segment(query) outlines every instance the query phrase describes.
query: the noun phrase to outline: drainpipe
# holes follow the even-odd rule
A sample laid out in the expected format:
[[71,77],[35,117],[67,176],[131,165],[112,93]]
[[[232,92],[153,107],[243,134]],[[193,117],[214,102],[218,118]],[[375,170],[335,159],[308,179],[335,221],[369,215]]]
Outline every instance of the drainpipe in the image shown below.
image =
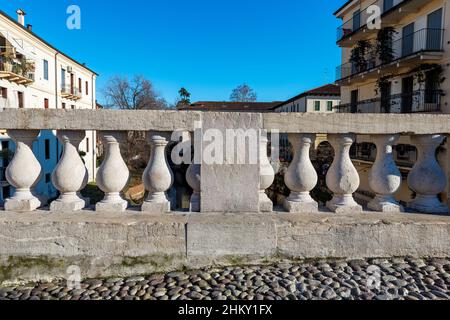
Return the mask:
[[[55,55],[55,108],[58,109],[58,67],[57,58],[59,54],[59,52],[56,52]],[[57,163],[59,162],[60,158],[60,147],[58,139],[56,139],[56,152],[57,150],[56,157]]]

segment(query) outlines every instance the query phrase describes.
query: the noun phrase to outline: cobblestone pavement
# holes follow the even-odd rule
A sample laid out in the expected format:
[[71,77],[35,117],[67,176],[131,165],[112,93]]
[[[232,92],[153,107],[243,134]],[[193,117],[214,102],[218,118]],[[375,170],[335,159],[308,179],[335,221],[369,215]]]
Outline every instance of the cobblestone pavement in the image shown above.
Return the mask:
[[234,267],[170,273],[163,275],[154,275],[146,277],[137,276],[124,279],[120,278],[102,280],[96,279],[84,281],[78,289],[68,289],[64,281],[49,283],[39,283],[27,286],[11,288],[0,288],[0,300],[51,300],[55,299],[68,300],[194,300],[204,299],[209,300],[279,300],[283,299],[296,300],[324,299],[333,300],[430,300],[450,299],[450,259],[407,259],[376,259],[341,262],[324,262],[289,264],[281,264],[274,266],[248,267]]

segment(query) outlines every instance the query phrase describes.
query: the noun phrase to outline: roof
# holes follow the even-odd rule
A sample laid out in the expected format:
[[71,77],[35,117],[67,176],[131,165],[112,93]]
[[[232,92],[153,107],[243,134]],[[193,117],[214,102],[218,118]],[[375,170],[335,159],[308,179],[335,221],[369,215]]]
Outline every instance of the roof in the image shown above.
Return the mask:
[[349,0],[345,2],[339,9],[334,12],[334,15],[336,15],[343,9],[352,2],[353,2],[353,0]]
[[180,107],[179,110],[204,111],[230,112],[268,112],[272,110],[281,103],[280,101],[268,102],[236,102],[204,101],[200,101],[192,104],[186,107]]
[[0,15],[3,16],[26,32],[54,50],[68,58],[70,60],[77,64],[83,68],[93,73],[98,76],[96,72],[89,68],[85,65],[72,58],[68,55],[61,51],[51,44],[36,34],[35,33],[19,23],[14,19],[4,12],[4,11],[0,10]]
[[284,105],[297,100],[304,97],[309,96],[334,96],[339,97],[341,96],[340,87],[339,85],[332,84],[329,84],[322,86],[302,93],[286,101],[281,103],[274,108],[276,108],[280,107]]

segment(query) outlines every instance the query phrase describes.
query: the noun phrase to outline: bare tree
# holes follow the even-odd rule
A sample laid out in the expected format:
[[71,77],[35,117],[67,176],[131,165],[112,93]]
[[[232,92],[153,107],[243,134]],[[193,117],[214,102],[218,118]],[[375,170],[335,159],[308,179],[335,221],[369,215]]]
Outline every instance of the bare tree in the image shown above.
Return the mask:
[[255,102],[257,99],[257,95],[251,87],[244,83],[233,90],[231,96],[230,95],[230,100],[234,102]]
[[[106,101],[105,108],[111,109],[132,110],[159,110],[168,108],[168,104],[155,90],[152,83],[148,80],[141,76],[136,76],[130,80],[125,77],[115,76],[109,80],[103,90],[103,94]],[[146,165],[148,157],[148,149],[146,141],[145,132],[130,131],[122,152],[125,161],[131,169],[141,169]]]

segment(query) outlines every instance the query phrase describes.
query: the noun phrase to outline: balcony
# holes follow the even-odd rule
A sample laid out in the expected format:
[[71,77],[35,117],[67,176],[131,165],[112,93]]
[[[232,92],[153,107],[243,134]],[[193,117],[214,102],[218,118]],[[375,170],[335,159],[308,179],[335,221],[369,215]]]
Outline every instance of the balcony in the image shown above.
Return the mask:
[[[0,215],[0,232],[6,235],[0,247],[0,255],[22,260],[28,257],[46,257],[37,276],[34,267],[31,274],[19,273],[22,281],[32,277],[64,277],[68,267],[74,264],[85,266],[83,276],[101,275],[107,278],[120,274],[149,273],[186,266],[192,268],[219,264],[252,263],[282,259],[342,257],[361,258],[376,253],[377,257],[413,255],[449,255],[448,234],[450,218],[441,216],[450,212],[446,202],[441,196],[445,189],[446,175],[436,159],[437,151],[450,131],[450,115],[354,114],[214,113],[169,111],[58,110],[6,109],[0,118],[0,128],[5,129],[18,146],[8,169],[8,181],[14,188]],[[151,152],[142,180],[149,195],[142,206],[130,208],[121,193],[129,178],[129,171],[121,156],[121,149],[129,131],[146,132]],[[64,150],[53,175],[53,183],[60,192],[59,198],[49,203],[37,197],[32,188],[43,172],[31,146],[42,130],[55,130]],[[274,171],[266,151],[268,142],[262,130],[289,134],[295,155],[284,177],[291,194],[282,207],[275,207],[265,193],[274,181]],[[102,201],[91,206],[89,200],[81,197],[80,192],[86,185],[86,169],[78,152],[79,145],[87,130],[96,130],[102,139],[106,155],[97,173],[97,185],[106,194]],[[177,153],[169,152],[168,141],[180,142],[179,135],[171,135],[175,131],[183,134],[182,147],[195,153],[183,161],[188,167],[186,178],[193,191],[188,212],[171,210],[171,199],[166,194],[175,181],[168,159]],[[355,201],[354,196],[360,185],[359,174],[350,158],[350,148],[355,142],[355,135],[370,135],[379,150],[369,180],[373,193],[370,203],[363,207]],[[309,195],[318,182],[318,174],[310,159],[310,150],[317,134],[326,134],[336,154],[328,171],[326,182],[334,198],[325,204],[317,202]],[[409,173],[408,184],[417,197],[405,208],[393,197],[401,185],[401,173],[394,162],[391,148],[400,136],[408,136],[421,155]],[[209,150],[212,142],[229,136],[228,130],[241,131],[257,139],[241,139],[244,146],[230,149],[235,157],[248,151],[256,155],[255,162],[243,157],[243,164],[222,159],[227,153],[214,148],[215,160],[211,161]],[[412,212],[433,214],[437,216],[408,214]],[[228,141],[220,140],[219,146],[229,145]]]
[[61,97],[67,99],[76,101],[81,99],[82,97],[81,93],[79,89],[73,86],[69,85],[63,85],[61,88]]
[[394,1],[378,0],[374,1],[368,6],[355,12],[354,17],[344,22],[341,26],[337,28],[337,44],[343,47],[350,47],[360,40],[367,40],[379,31],[376,29],[371,29],[367,27],[370,17],[374,14],[368,9],[372,6],[378,6],[381,10],[381,27],[394,26],[405,16],[416,12],[421,8],[428,3],[428,0],[398,0],[394,6]]
[[434,63],[442,58],[443,52],[444,30],[425,28],[392,42],[392,49],[393,55],[391,59],[383,61],[377,54],[372,53],[368,55],[363,63],[357,64],[353,62],[349,62],[339,66],[336,69],[336,82],[343,85],[348,85],[363,80],[380,78],[386,75],[398,72],[401,69],[405,72],[421,64],[430,63]]
[[363,100],[353,104],[351,103],[338,106],[337,109],[338,113],[441,113],[441,104],[442,90],[418,90],[411,93],[404,93],[391,95],[385,98],[378,98],[367,100]]
[[34,74],[35,66],[35,62],[31,60],[23,59],[17,60],[19,59],[12,58],[2,55],[0,58],[0,79],[4,79],[17,84],[26,86],[30,84],[34,83],[35,79],[35,72]]

